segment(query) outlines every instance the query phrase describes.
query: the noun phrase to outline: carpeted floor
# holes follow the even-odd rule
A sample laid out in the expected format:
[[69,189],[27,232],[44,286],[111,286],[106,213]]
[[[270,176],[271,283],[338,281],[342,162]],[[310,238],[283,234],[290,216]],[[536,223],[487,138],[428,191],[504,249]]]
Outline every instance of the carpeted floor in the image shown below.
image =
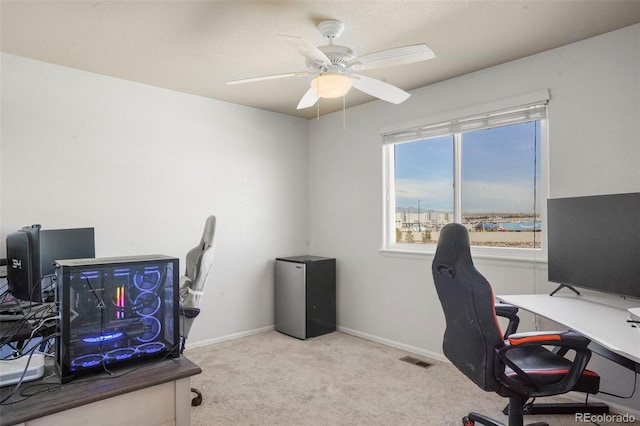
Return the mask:
[[[483,392],[448,363],[430,360],[395,348],[338,332],[303,341],[272,331],[208,346],[186,350],[185,355],[202,367],[203,373],[192,378],[192,385],[200,390],[204,397],[202,405],[192,408],[192,426],[228,425],[411,425],[460,426],[462,417],[470,411],[476,411],[504,422],[508,420],[501,412],[507,401],[493,393]],[[579,425],[573,415],[557,416],[527,416],[526,422],[546,421],[555,426]],[[407,355],[431,364],[426,368],[399,360]],[[560,396],[545,401],[568,401]]]

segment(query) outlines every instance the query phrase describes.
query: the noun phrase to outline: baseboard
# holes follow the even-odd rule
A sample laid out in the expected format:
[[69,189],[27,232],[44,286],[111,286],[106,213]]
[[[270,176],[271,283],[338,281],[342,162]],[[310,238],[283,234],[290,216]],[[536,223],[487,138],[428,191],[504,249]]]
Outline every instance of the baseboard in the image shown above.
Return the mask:
[[437,353],[413,346],[404,344],[399,342],[384,338],[345,327],[339,326],[338,325],[337,330],[344,333],[379,343],[419,355],[443,362],[450,363],[450,361],[445,358],[443,354]]
[[[381,337],[367,333],[341,326],[337,326],[337,330],[344,333],[382,344],[436,360],[442,362],[451,363],[441,354]],[[271,325],[263,327],[210,339],[198,341],[188,341],[186,347],[187,350],[231,340],[275,330],[275,325]]]
[[273,325],[263,327],[223,336],[199,341],[194,341],[188,340],[186,345],[186,349],[194,349],[199,347],[206,346],[230,340],[232,340],[248,336],[262,333],[274,330],[275,326]]

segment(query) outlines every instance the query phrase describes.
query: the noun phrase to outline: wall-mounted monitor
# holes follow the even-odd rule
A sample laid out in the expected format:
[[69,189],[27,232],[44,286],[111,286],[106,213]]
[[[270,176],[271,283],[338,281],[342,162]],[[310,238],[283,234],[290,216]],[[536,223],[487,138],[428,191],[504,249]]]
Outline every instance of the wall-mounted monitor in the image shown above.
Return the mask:
[[570,286],[596,290],[640,299],[640,192],[619,194],[549,199],[547,205],[548,257],[548,281]]

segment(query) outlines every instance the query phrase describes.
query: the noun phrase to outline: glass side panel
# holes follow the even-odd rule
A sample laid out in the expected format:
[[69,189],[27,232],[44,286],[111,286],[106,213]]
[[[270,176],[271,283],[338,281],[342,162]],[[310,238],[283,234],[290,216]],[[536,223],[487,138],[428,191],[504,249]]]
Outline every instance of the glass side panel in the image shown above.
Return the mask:
[[68,347],[69,371],[74,372],[117,362],[137,359],[173,351],[178,343],[175,338],[175,321],[174,290],[178,287],[174,281],[174,262],[161,262],[131,263],[77,267],[71,268],[64,285],[68,286],[69,338]]

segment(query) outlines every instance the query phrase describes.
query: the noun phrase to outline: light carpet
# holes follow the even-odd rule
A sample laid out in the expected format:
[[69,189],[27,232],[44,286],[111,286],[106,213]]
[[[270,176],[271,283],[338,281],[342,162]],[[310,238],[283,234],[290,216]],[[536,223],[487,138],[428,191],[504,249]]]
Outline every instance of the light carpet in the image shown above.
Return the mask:
[[[450,364],[425,358],[399,349],[338,332],[306,340],[301,340],[273,331],[263,333],[185,351],[185,355],[201,367],[204,372],[192,378],[192,386],[198,388],[204,396],[202,405],[192,408],[191,420],[193,426],[232,425],[407,425],[460,426],[462,417],[472,410],[487,415],[506,423],[508,418],[501,413],[507,401],[494,393],[482,391]],[[525,422],[545,421],[554,426],[579,425],[573,415],[551,416],[526,416]],[[432,365],[425,368],[399,360],[410,355]],[[548,402],[570,401],[564,397],[544,398]]]

